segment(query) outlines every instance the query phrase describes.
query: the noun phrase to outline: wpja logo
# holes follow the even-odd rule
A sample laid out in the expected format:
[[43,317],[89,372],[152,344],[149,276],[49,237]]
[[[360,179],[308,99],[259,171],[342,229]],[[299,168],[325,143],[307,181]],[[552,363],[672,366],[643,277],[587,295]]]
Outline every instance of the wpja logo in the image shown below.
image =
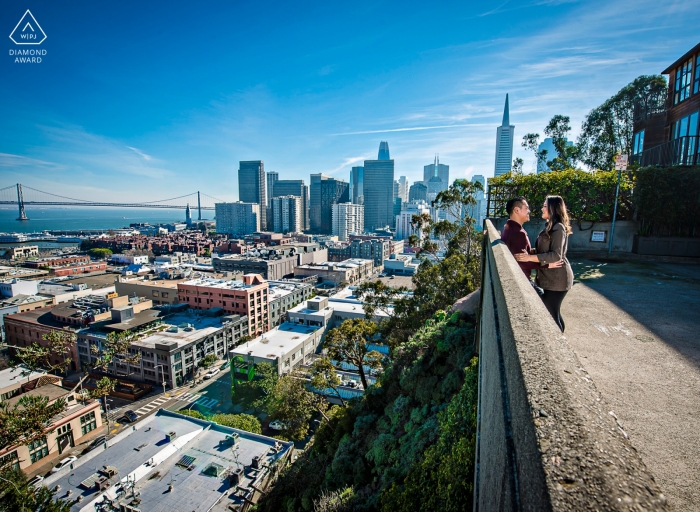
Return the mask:
[[[9,36],[12,41],[17,45],[39,45],[45,41],[47,36],[34,17],[31,12],[27,10]],[[44,49],[9,49],[9,56],[15,56],[14,63],[42,63],[42,57],[48,52]]]

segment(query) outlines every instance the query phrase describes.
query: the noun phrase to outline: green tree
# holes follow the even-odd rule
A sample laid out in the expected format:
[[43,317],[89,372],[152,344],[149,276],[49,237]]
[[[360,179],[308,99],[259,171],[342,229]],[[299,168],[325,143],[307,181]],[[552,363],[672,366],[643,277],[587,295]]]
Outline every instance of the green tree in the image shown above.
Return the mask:
[[555,148],[557,154],[554,159],[547,162],[548,167],[553,171],[559,171],[571,168],[578,157],[578,150],[577,146],[568,143],[567,137],[571,129],[569,116],[554,115],[544,130],[545,134],[552,138],[552,142]]
[[285,437],[294,440],[301,440],[307,435],[310,420],[316,412],[320,413],[327,422],[328,418],[325,412],[328,406],[324,399],[308,390],[305,379],[295,374],[288,374],[279,378],[267,400],[268,408],[271,418],[281,421],[286,427],[281,431]]
[[110,394],[115,388],[118,381],[105,376],[98,380],[97,380],[95,389],[89,390],[89,397],[101,400],[104,408],[106,411],[106,404],[105,400],[106,396]]
[[335,367],[329,358],[323,357],[315,360],[310,367],[311,379],[311,383],[313,387],[320,391],[328,389],[332,390],[340,401],[343,406],[347,405],[339,392],[338,388],[341,384],[341,380],[338,376],[337,371]]
[[513,160],[512,167],[512,172],[515,174],[522,174],[523,170],[524,162],[522,158],[518,157]]
[[577,148],[581,160],[591,169],[612,170],[614,166],[614,158],[617,153],[630,154],[632,149],[633,127],[633,120],[635,104],[644,110],[651,107],[663,105],[667,91],[667,81],[662,75],[644,75],[637,78],[599,106],[592,110],[583,121],[581,133],[578,139]]
[[97,258],[106,259],[113,254],[112,250],[111,250],[107,248],[92,248],[88,250],[88,254],[93,257]]
[[86,239],[81,241],[80,248],[81,251],[85,251],[86,252],[94,246],[94,242],[92,240]]
[[198,365],[203,368],[208,368],[212,366],[218,359],[218,357],[214,354],[208,354],[202,359],[198,362]]
[[199,411],[191,409],[182,409],[178,411],[176,411],[180,414],[194,418],[203,420],[207,420],[207,417]]
[[351,364],[357,367],[364,389],[368,389],[368,384],[365,371],[366,366],[372,369],[381,368],[383,358],[382,354],[369,348],[377,336],[379,329],[376,323],[365,319],[350,319],[344,321],[339,327],[332,329],[327,333],[323,346],[330,359]]
[[247,414],[215,414],[210,417],[210,420],[221,425],[257,434],[262,434],[262,427],[260,422],[257,417]]
[[63,372],[69,367],[72,360],[70,356],[77,337],[73,332],[61,330],[53,330],[42,335],[45,344],[41,345],[35,342],[30,345],[25,347],[17,346],[11,346],[14,350],[14,359],[26,368],[21,371],[22,376],[29,376],[33,372],[41,370],[49,372],[54,372],[58,371]]
[[55,499],[54,492],[43,486],[35,487],[29,484],[26,475],[20,470],[11,469],[3,472],[0,478],[0,512],[16,512],[20,511],[47,512],[69,512],[73,503],[62,499]]
[[13,446],[29,443],[40,439],[52,431],[51,426],[53,418],[65,410],[66,404],[65,399],[58,399],[49,404],[49,397],[40,396],[25,394],[12,406],[6,401],[0,402],[0,447]]

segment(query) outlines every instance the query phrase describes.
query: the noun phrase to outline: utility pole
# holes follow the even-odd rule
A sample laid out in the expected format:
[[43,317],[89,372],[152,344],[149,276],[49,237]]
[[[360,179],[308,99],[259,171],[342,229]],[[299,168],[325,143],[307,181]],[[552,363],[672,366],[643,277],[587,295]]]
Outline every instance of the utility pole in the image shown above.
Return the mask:
[[19,217],[15,220],[24,221],[30,220],[27,216],[25,211],[25,207],[23,198],[22,185],[18,183],[17,186],[17,195],[18,199]]

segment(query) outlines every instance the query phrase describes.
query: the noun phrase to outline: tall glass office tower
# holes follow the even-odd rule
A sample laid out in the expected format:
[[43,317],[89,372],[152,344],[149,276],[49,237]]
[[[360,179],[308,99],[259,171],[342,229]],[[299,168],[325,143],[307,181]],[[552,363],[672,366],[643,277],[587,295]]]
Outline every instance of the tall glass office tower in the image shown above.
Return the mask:
[[394,225],[393,208],[394,182],[394,160],[390,159],[388,143],[381,141],[377,160],[368,160],[364,162],[364,181],[363,185],[364,197],[364,216],[365,230],[370,232],[376,229]]
[[266,211],[267,206],[266,185],[266,178],[263,161],[240,161],[238,174],[239,198],[240,202],[255,203],[260,205],[260,225],[263,230],[267,226]]
[[509,101],[507,93],[506,97],[502,125],[497,128],[496,154],[495,159],[495,167],[494,176],[499,176],[510,171],[512,166],[512,158],[514,134],[514,126],[509,124]]
[[352,167],[350,174],[350,199],[353,204],[363,204],[363,195],[364,167],[359,166],[355,167]]

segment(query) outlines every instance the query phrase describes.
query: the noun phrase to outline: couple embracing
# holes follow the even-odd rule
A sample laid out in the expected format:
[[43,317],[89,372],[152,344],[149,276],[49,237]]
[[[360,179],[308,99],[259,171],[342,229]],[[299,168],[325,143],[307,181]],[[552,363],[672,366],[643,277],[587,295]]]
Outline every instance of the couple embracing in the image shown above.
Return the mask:
[[573,273],[566,255],[568,244],[568,236],[571,232],[570,221],[564,201],[560,196],[548,196],[542,207],[542,218],[547,221],[545,227],[539,234],[534,248],[531,247],[527,233],[522,227],[524,223],[530,220],[530,209],[525,197],[517,197],[507,201],[506,210],[509,218],[502,232],[502,241],[506,244],[529,280],[532,269],[536,271],[535,283],[532,283],[558,327],[564,333],[565,326],[560,310],[564,297],[573,285]]

